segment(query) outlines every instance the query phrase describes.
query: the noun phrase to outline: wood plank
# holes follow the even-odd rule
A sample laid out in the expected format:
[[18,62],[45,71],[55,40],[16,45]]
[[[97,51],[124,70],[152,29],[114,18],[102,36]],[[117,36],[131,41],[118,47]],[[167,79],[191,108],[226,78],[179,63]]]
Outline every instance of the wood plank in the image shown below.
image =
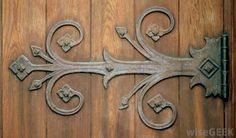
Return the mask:
[[[92,133],[91,137],[95,138],[99,137],[112,138],[117,138],[121,137],[130,138],[135,137],[134,114],[134,102],[135,101],[131,100],[129,108],[125,110],[118,110],[119,103],[121,97],[127,94],[129,90],[133,87],[134,83],[134,77],[133,75],[117,77],[110,81],[108,89],[104,89],[102,83],[102,76],[92,75],[92,89],[91,93],[92,95],[91,99],[92,109],[91,108],[92,119],[91,121]],[[91,17],[92,21],[91,28],[94,28],[91,30],[92,56],[92,61],[103,61],[102,52],[105,47],[110,54],[110,55],[118,59],[125,60],[133,60],[133,48],[124,39],[120,39],[116,33],[115,28],[117,26],[123,26],[128,28],[130,34],[133,35],[134,27],[133,16],[133,4],[134,4],[133,0],[126,1],[114,0],[92,0],[92,15]]]
[[[66,137],[75,138],[82,137],[80,138],[90,137],[90,112],[91,108],[90,103],[90,74],[72,74],[64,77],[58,81],[53,90],[53,100],[59,107],[64,108],[71,108],[78,103],[77,99],[71,99],[73,100],[66,104],[55,94],[65,83],[75,90],[79,91],[83,94],[85,103],[82,108],[77,114],[70,116],[63,116],[53,113],[48,107],[47,114],[47,137],[51,138],[55,137],[57,138]],[[66,33],[69,33],[74,39],[78,38],[78,34],[73,27],[64,27],[59,30],[55,34],[53,38],[52,44],[52,48],[61,58],[72,61],[89,61],[90,59],[90,1],[86,0],[58,0],[56,1],[47,1],[47,26],[49,30],[52,25],[61,20],[67,19],[71,19],[77,22],[79,22],[84,29],[84,39],[81,44],[74,47],[66,53],[56,44],[56,41]]]
[[[2,40],[3,39],[2,36],[2,31],[3,33],[2,28],[2,12],[3,14],[2,5],[2,0],[0,3],[0,12],[1,10],[0,19],[0,67],[1,65],[0,70],[0,78],[4,77],[2,76],[3,72],[2,73],[3,68],[3,64],[2,61],[3,57],[2,52],[3,47]],[[3,85],[2,87],[3,83],[3,79],[1,79],[0,82],[0,100],[1,98],[0,107],[0,137],[2,138],[3,136],[3,130],[2,115],[2,107],[3,109],[2,104],[3,99],[2,97],[3,93],[2,95],[3,91]]]
[[[167,27],[169,22],[167,17],[163,14],[159,13],[154,13],[147,16],[144,20],[142,29],[144,40],[145,38],[146,43],[153,47],[156,50],[167,55],[176,57],[178,54],[178,31],[179,33],[178,24],[178,1],[167,0],[163,1],[159,0],[145,0],[147,1],[140,0],[136,0],[135,3],[135,18],[137,19],[140,14],[146,9],[153,6],[159,6],[164,7],[168,9],[173,13],[175,20],[175,26],[174,30],[170,33],[160,38],[156,43],[145,34],[148,26],[154,23],[163,27]],[[159,93],[167,100],[171,102],[176,106],[177,110],[179,110],[178,102],[178,94],[179,96],[178,87],[178,78],[172,78],[163,81],[157,84],[147,92],[146,96],[145,96],[143,105],[144,107],[144,113],[154,122],[161,123],[167,120],[171,116],[171,112],[167,111],[163,111],[158,115],[146,104],[149,99]],[[151,129],[144,124],[139,117],[136,113],[136,138],[142,138],[149,137],[147,138],[166,137],[178,137],[179,129],[179,116],[173,126],[167,129],[163,130],[157,130]],[[140,81],[145,77],[138,75],[136,77],[136,83]],[[144,59],[143,56],[136,54],[136,59]],[[171,87],[169,87],[170,85],[171,83]]]
[[[200,48],[204,46],[204,36],[215,37],[221,34],[223,30],[223,0],[191,0],[193,1],[185,0],[181,0],[179,6],[179,10],[180,46],[180,56],[188,56],[189,45],[193,45],[194,48]],[[224,112],[223,103],[221,99],[209,98],[204,98],[205,90],[200,87],[196,87],[190,91],[189,86],[190,78],[180,78],[180,98],[179,100],[181,109],[179,111],[179,115],[181,116],[180,123],[180,129],[181,127],[180,136],[182,138],[189,137],[188,131],[195,131],[208,130],[211,128],[224,128]],[[199,135],[195,137],[204,137],[203,135]]]
[[233,21],[232,26],[232,47],[231,51],[232,49],[231,61],[232,59],[231,64],[232,62],[231,69],[232,74],[231,81],[232,79],[231,83],[232,82],[231,86],[233,87],[231,87],[232,97],[232,106],[233,104],[232,113],[232,122],[234,123],[232,123],[234,130],[234,135],[236,135],[235,131],[236,129],[236,100],[236,75],[235,71],[236,67],[236,49],[235,45],[236,35],[236,2],[234,1],[232,2],[233,8],[232,6],[233,10],[232,9],[233,13],[233,17],[231,16]]
[[[234,46],[235,44],[234,39],[235,37],[233,36],[234,32],[233,31],[234,25],[233,18],[235,18],[231,15],[235,15],[235,12],[233,2],[234,4],[233,0],[224,0],[224,32],[227,32],[229,36],[229,42],[230,50],[229,48],[230,54],[230,70],[229,72],[231,77],[230,78],[230,89],[229,93],[228,100],[224,105],[225,111],[225,118],[224,120],[225,124],[225,128],[230,129],[234,128],[234,124],[235,114],[234,112],[235,108],[235,98],[234,87],[235,87],[233,83],[234,83],[234,79],[233,81],[235,75],[234,70],[234,58],[233,58],[235,53]],[[232,138],[235,136],[231,135],[227,135],[226,137],[228,138]]]
[[42,74],[38,73],[36,74],[32,74],[22,82],[18,80],[14,74],[9,71],[9,67],[10,63],[14,60],[21,54],[25,55],[34,63],[44,63],[44,61],[31,57],[30,45],[33,43],[39,45],[37,46],[43,47],[45,38],[45,22],[46,10],[45,8],[46,4],[45,0],[38,1],[24,0],[20,1],[16,0],[9,1],[7,0],[3,0],[3,35],[5,36],[3,42],[4,47],[3,48],[3,72],[5,72],[3,75],[3,109],[2,107],[3,115],[3,137],[33,137],[38,138],[46,137],[46,118],[45,109],[46,105],[44,99],[44,88],[34,93],[30,93],[28,90],[28,87],[33,78],[41,78]]
[[236,104],[236,93],[235,95],[236,89],[236,79],[235,81],[236,75],[235,71],[236,67],[236,48],[235,44],[236,38],[236,26],[235,28],[236,22],[236,2],[232,0],[232,1],[227,0],[225,5],[225,10],[227,10],[228,11],[225,16],[225,17],[227,20],[225,27],[225,30],[229,32],[230,39],[231,61],[231,69],[230,74],[231,72],[230,79],[231,85],[229,102],[226,105],[225,111],[226,110],[225,122],[226,127],[231,128],[233,128],[234,132],[234,136],[231,137],[233,137],[235,136],[236,124],[236,108],[235,110]]

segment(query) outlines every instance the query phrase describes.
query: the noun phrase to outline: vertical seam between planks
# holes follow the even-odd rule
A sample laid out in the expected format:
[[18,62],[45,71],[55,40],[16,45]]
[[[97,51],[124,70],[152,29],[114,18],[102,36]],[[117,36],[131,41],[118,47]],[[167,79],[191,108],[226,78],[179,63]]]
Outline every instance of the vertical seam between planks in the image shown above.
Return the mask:
[[[89,89],[89,99],[90,97],[89,103],[90,101],[89,106],[89,110],[90,108],[89,113],[89,117],[90,115],[89,119],[90,123],[89,123],[90,125],[89,130],[90,128],[89,132],[90,134],[90,138],[92,137],[92,128],[91,130],[92,126],[92,118],[93,120],[92,115],[92,87],[91,89],[92,85],[92,75],[90,72],[89,79],[89,84],[90,82]],[[92,28],[91,30],[92,26],[92,0],[88,1],[90,2],[90,7],[89,5],[90,14],[89,12],[90,16],[90,22],[89,31],[90,35],[89,33],[90,39],[90,47],[89,54],[90,54],[89,58],[91,58],[88,60],[92,60]]]
[[[134,136],[133,134],[134,138],[136,137],[136,122],[135,117],[136,119],[135,111],[136,107],[135,109],[136,105],[136,96],[134,96],[133,109],[133,118],[134,132]],[[135,10],[136,12],[135,7],[135,0],[133,0],[133,34],[135,34],[135,28],[134,30],[135,26],[135,15],[136,17]],[[135,86],[136,82],[136,75],[134,74],[133,78],[134,78],[133,82]],[[136,50],[134,48],[133,53],[133,59],[135,59],[136,55],[135,57],[136,53],[135,55]]]
[[[231,79],[232,81],[231,85],[232,87],[231,86],[232,97],[233,113],[233,119],[232,117],[233,121],[233,125],[234,129],[236,128],[235,117],[235,110],[236,112],[235,107],[235,93],[233,93],[234,88],[235,90],[234,82],[234,78],[235,78],[233,74]],[[236,9],[235,5],[235,1],[232,0],[232,6],[233,4],[232,8],[233,14],[232,21],[232,25],[231,23],[232,27],[232,37],[233,35],[232,40],[232,47],[234,44],[235,37],[234,39],[235,31],[235,13],[236,15],[235,9]],[[232,62],[232,67],[234,66],[234,58],[233,60],[234,54],[232,53],[231,57],[232,61],[231,64]],[[231,68],[231,73],[233,69],[233,68]],[[233,49],[233,47],[230,48]]]
[[[180,18],[180,0],[178,0],[178,11],[177,9],[178,13],[178,56],[180,56],[180,28],[179,30],[180,26],[180,20],[179,22]],[[180,109],[180,105],[181,107],[179,100],[180,102],[180,77],[178,77],[178,106]],[[181,128],[180,130],[181,125],[181,121],[179,119],[179,126],[178,133],[178,137],[180,137],[180,132]]]
[[[48,14],[47,5],[48,3],[47,2],[49,1],[45,0],[45,41],[46,43],[47,35],[47,12]],[[48,120],[47,108],[47,104],[45,104],[45,122],[46,128],[45,126],[46,131],[46,135],[45,133],[46,138],[48,137],[48,123],[47,118]],[[46,46],[45,44],[44,48],[45,46],[45,51],[47,54]],[[45,82],[46,86],[44,87],[47,87],[47,81]],[[45,89],[46,91],[46,88]]]
[[[236,3],[234,0],[233,2],[233,12],[234,10],[233,15],[234,15],[233,18],[233,35],[235,35],[236,31],[235,26],[236,22],[234,21],[236,20],[235,17],[236,11],[235,13],[236,7],[235,3]],[[235,93],[233,93],[233,97],[234,105],[235,106],[235,100],[236,102]],[[234,128],[236,129],[236,121],[234,120]],[[235,38],[236,37],[232,37],[234,43]],[[236,114],[236,112],[234,112],[236,111],[235,109],[234,107],[234,111],[235,110],[233,113]],[[233,79],[235,79],[235,75],[232,76],[234,76]],[[235,85],[233,88],[234,91],[235,87]],[[234,58],[233,63],[235,60]],[[235,115],[234,116],[234,118],[235,120]]]

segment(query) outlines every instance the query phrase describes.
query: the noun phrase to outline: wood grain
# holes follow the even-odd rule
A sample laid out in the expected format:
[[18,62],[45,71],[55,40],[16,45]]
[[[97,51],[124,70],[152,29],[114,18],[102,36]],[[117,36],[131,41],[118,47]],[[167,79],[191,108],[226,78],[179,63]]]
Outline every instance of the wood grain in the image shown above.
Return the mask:
[[[230,78],[230,88],[228,100],[224,105],[225,114],[225,118],[224,120],[225,124],[225,128],[232,129],[230,128],[234,128],[235,131],[234,123],[235,124],[234,120],[236,115],[234,111],[235,111],[235,79],[234,81],[235,75],[234,71],[235,69],[235,62],[234,58],[235,54],[235,41],[234,43],[235,37],[234,29],[235,23],[234,18],[235,14],[234,4],[235,2],[231,0],[224,0],[224,32],[227,32],[229,36],[230,56],[230,69],[229,74]],[[230,136],[226,136],[227,138],[231,138],[235,137],[231,135]],[[234,16],[232,16],[233,14]]]
[[[166,0],[145,0],[147,1],[139,0],[135,0],[135,19],[137,19],[140,14],[146,9],[152,6],[160,6],[165,7],[171,11],[174,15],[175,19],[175,28],[171,33],[166,35],[162,37],[156,42],[149,38],[145,33],[148,26],[154,23],[159,25],[163,27],[167,27],[169,22],[167,17],[163,14],[158,13],[154,13],[147,16],[144,20],[142,30],[146,43],[147,43],[159,52],[163,53],[170,56],[178,57],[178,31],[179,33],[178,24],[178,1]],[[178,94],[179,96],[178,87],[178,78],[172,78],[163,81],[157,84],[147,92],[147,94],[144,99],[143,108],[144,106],[144,111],[145,115],[155,122],[160,123],[164,122],[171,116],[171,112],[169,110],[163,111],[158,115],[147,105],[147,101],[157,94],[159,93],[167,100],[171,102],[176,106],[177,110],[179,110],[178,102]],[[148,137],[149,138],[164,137],[173,138],[178,137],[179,129],[179,116],[173,126],[165,130],[157,130],[151,129],[144,124],[139,118],[138,114],[134,114],[136,115],[135,123],[136,129],[136,134],[135,134],[137,138],[144,138]],[[136,74],[136,83],[144,79],[144,77]],[[144,57],[136,53],[136,59],[147,60],[143,58]],[[169,87],[170,85],[171,83],[171,87]]]
[[[47,137],[65,138],[63,137],[76,138],[80,137],[83,138],[90,137],[90,115],[91,115],[90,111],[91,107],[90,100],[90,74],[75,74],[71,75],[68,75],[59,80],[55,86],[53,90],[53,99],[57,105],[63,108],[70,108],[79,102],[75,98],[67,104],[63,103],[63,101],[55,94],[63,85],[67,84],[73,89],[81,92],[85,98],[85,102],[81,110],[77,114],[70,116],[63,116],[56,114],[47,108]],[[55,34],[53,38],[52,44],[52,48],[58,55],[64,59],[72,61],[89,61],[90,59],[90,1],[86,0],[66,0],[68,1],[60,0],[55,1],[47,1],[47,31],[54,24],[60,20],[71,19],[81,24],[85,31],[84,35],[84,39],[82,43],[72,48],[69,52],[65,53],[63,51],[57,44],[56,41],[66,33],[69,33],[74,39],[78,38],[78,34],[73,27],[64,27],[59,30]]]
[[45,10],[46,1],[43,0],[39,1],[24,0],[20,1],[16,0],[9,1],[7,0],[3,0],[3,37],[4,35],[3,45],[5,45],[3,48],[3,90],[3,124],[3,137],[7,137],[11,138],[16,137],[46,137],[46,118],[45,109],[46,105],[44,101],[44,93],[45,89],[43,88],[35,93],[31,93],[28,91],[28,87],[33,78],[41,78],[43,74],[37,73],[38,74],[33,74],[22,82],[17,79],[15,75],[10,72],[8,67],[12,61],[16,59],[19,55],[24,54],[34,63],[43,63],[44,61],[38,59],[32,58],[30,50],[30,46],[32,43],[36,44],[41,47],[45,46],[44,45],[45,35],[45,26],[46,8]]
[[[0,15],[0,67],[1,65],[0,70],[0,79],[1,77],[0,82],[0,101],[1,99],[0,106],[0,137],[2,138],[3,136],[3,130],[2,115],[2,107],[3,109],[2,102],[3,88],[2,84],[3,86],[3,78],[2,80],[3,75],[2,77],[3,71],[2,73],[3,68],[3,64],[2,62],[3,56],[2,52],[3,54],[2,49],[3,47],[2,38],[3,40],[2,35],[2,15],[1,13]],[[2,2],[0,2],[0,10],[2,14],[3,9],[2,11]]]
[[[180,56],[188,56],[189,45],[193,45],[194,48],[200,48],[204,46],[204,36],[215,37],[221,34],[223,30],[223,0],[194,0],[190,1],[186,0],[182,0],[180,3],[179,19],[180,31],[179,38],[180,36]],[[204,98],[205,90],[200,87],[196,87],[191,90],[188,88],[190,79],[188,78],[181,78],[180,89],[180,107],[179,114],[181,118],[180,121],[180,126],[181,130],[180,133],[181,138],[188,137],[187,131],[196,130],[208,130],[211,128],[224,128],[224,112],[223,103],[221,99],[211,98]],[[202,134],[198,137],[204,137]]]
[[[108,89],[104,89],[102,83],[102,76],[92,75],[92,104],[92,121],[92,136],[90,136],[94,138],[101,137],[109,138],[130,137],[135,137],[134,114],[134,102],[135,101],[131,100],[130,105],[128,109],[119,111],[118,108],[121,97],[127,94],[129,90],[131,90],[134,84],[134,79],[133,75],[116,77],[110,81]],[[94,28],[91,30],[92,38],[91,36],[92,50],[92,61],[99,61],[103,60],[102,56],[102,52],[104,48],[110,53],[110,55],[118,59],[125,60],[133,60],[133,49],[125,40],[121,40],[116,33],[115,28],[117,26],[123,26],[128,28],[130,34],[133,35],[133,24],[134,26],[133,17],[133,4],[134,6],[133,0],[126,1],[114,0],[102,0],[104,1],[96,0],[92,0],[92,13],[91,20],[92,18],[91,28]]]
[[[236,3],[232,0],[145,0],[130,0],[126,1],[116,0],[39,0],[35,1],[29,0],[2,0],[0,6],[1,13],[0,20],[0,66],[0,78],[1,101],[0,104],[0,137],[9,138],[56,138],[144,138],[188,138],[187,130],[208,130],[211,128],[234,128],[236,131],[236,123],[235,118],[236,112],[235,107],[236,75],[234,70],[236,69],[236,49],[234,41],[236,37]],[[204,98],[205,90],[201,87],[196,87],[192,90],[189,89],[189,84],[190,78],[183,77],[164,80],[153,87],[147,94],[144,99],[144,112],[151,119],[156,122],[163,122],[170,116],[170,112],[167,110],[157,115],[153,111],[146,103],[152,97],[159,93],[161,93],[165,99],[175,104],[178,112],[177,119],[173,126],[165,130],[157,130],[151,129],[144,124],[139,117],[137,110],[136,99],[137,95],[132,98],[129,104],[129,108],[124,110],[118,110],[119,103],[121,97],[127,95],[134,85],[146,77],[143,75],[127,75],[116,77],[111,80],[107,89],[104,88],[102,82],[102,76],[94,74],[75,74],[66,76],[58,81],[53,90],[53,101],[61,107],[66,108],[74,106],[78,101],[74,99],[66,105],[55,93],[65,84],[69,84],[72,88],[81,92],[85,98],[85,102],[83,107],[79,113],[71,116],[61,116],[52,112],[46,104],[45,97],[45,86],[39,90],[31,93],[27,90],[31,81],[37,78],[42,78],[46,73],[33,73],[27,78],[23,82],[18,80],[14,74],[9,71],[9,66],[19,55],[24,54],[34,63],[46,63],[41,59],[32,57],[30,49],[30,45],[34,44],[45,50],[45,39],[48,31],[52,25],[61,20],[70,19],[80,23],[85,32],[84,39],[80,45],[76,46],[66,53],[56,44],[56,41],[67,32],[75,39],[79,35],[73,27],[64,27],[57,31],[53,38],[52,44],[52,48],[60,57],[72,61],[103,61],[102,52],[104,48],[109,52],[111,56],[121,60],[147,60],[142,56],[125,40],[119,38],[115,31],[115,27],[120,26],[127,27],[131,37],[135,40],[135,22],[138,17],[143,11],[152,6],[162,6],[171,10],[175,18],[175,28],[171,33],[164,36],[156,43],[146,36],[145,32],[149,24],[155,23],[164,27],[168,25],[168,21],[165,15],[157,13],[149,15],[143,22],[142,31],[146,42],[160,52],[170,56],[190,57],[188,52],[190,43],[195,48],[200,48],[204,46],[204,36],[215,37],[219,35],[224,31],[228,32],[230,37],[231,55],[231,91],[229,101],[224,103],[218,98]]]
[[[236,69],[236,42],[235,44],[236,38],[236,11],[235,13],[236,9],[236,3],[234,0],[233,3],[233,18],[232,31],[233,29],[232,34],[232,61],[233,59],[232,64],[232,94],[233,92],[232,97],[232,103],[233,107],[232,112],[232,120],[233,124],[232,125],[234,129],[235,130],[236,130],[236,108],[235,110],[236,106],[236,93],[235,95],[236,89],[236,74],[234,70]],[[234,136],[235,134],[235,133],[234,131]]]
[[[226,24],[225,30],[229,32],[231,37],[230,36],[231,58],[231,68],[230,72],[231,76],[230,80],[231,84],[230,95],[229,94],[230,98],[231,96],[229,104],[226,107],[225,114],[226,112],[226,119],[225,117],[226,126],[229,128],[233,128],[234,130],[234,136],[230,136],[233,137],[235,137],[236,133],[235,134],[236,126],[236,92],[236,75],[235,71],[236,67],[236,42],[235,44],[236,36],[236,26],[235,28],[236,22],[236,2],[232,0],[227,0],[224,8],[228,11],[225,16],[228,18],[228,22],[224,23]],[[226,7],[229,6],[228,8]]]

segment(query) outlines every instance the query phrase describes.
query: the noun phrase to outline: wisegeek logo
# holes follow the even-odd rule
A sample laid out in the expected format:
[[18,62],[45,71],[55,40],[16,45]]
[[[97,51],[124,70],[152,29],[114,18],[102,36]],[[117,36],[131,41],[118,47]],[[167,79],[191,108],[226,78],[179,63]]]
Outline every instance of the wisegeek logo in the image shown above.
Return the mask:
[[234,129],[232,128],[209,128],[211,129],[196,130],[187,130],[186,132],[187,136],[191,137],[200,136],[210,136],[214,137],[229,136],[234,136]]

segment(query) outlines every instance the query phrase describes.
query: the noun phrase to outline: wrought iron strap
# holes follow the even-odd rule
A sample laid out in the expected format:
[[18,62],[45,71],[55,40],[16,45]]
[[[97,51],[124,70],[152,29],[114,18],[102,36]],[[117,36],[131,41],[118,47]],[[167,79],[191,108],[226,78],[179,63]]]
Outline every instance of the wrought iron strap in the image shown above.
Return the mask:
[[175,106],[170,102],[166,100],[159,94],[149,100],[147,104],[157,113],[161,112],[164,108],[170,108],[172,111],[172,117],[166,122],[161,124],[155,123],[148,119],[144,113],[143,108],[143,100],[145,95],[152,86],[167,78],[179,76],[187,76],[192,77],[190,84],[191,88],[198,84],[203,85],[206,89],[206,96],[219,96],[223,99],[227,99],[228,83],[228,52],[227,35],[225,34],[216,38],[205,38],[206,43],[204,48],[197,50],[191,47],[190,48],[190,58],[181,58],[171,57],[160,53],[145,43],[141,31],[142,20],[151,13],[158,12],[165,14],[171,22],[168,27],[164,29],[162,27],[152,24],[145,33],[154,41],[158,41],[160,37],[172,31],[174,27],[174,18],[172,13],[165,8],[156,6],[147,9],[140,15],[136,22],[136,37],[139,42],[135,42],[128,33],[127,27],[116,27],[116,31],[120,38],[125,39],[139,52],[148,60],[144,61],[121,61],[110,56],[108,52],[104,49],[103,54],[104,61],[98,62],[73,62],[62,59],[51,49],[51,43],[53,35],[58,29],[66,25],[73,26],[80,32],[80,39],[75,40],[67,33],[57,41],[58,45],[66,52],[70,50],[74,46],[78,45],[83,40],[83,30],[80,24],[71,20],[66,20],[56,23],[49,31],[46,41],[46,46],[47,54],[39,47],[35,46],[31,46],[33,56],[42,58],[50,64],[33,64],[23,55],[19,56],[10,66],[11,71],[21,80],[25,79],[32,71],[38,71],[49,72],[45,77],[37,80],[33,80],[29,88],[30,91],[40,89],[44,81],[49,80],[46,90],[46,100],[49,107],[55,112],[62,115],[71,115],[77,113],[82,107],[84,100],[83,95],[79,92],[74,90],[66,83],[57,93],[60,98],[66,103],[70,101],[72,97],[78,97],[80,100],[79,104],[74,108],[70,109],[63,109],[54,104],[52,97],[52,89],[57,81],[63,76],[74,73],[94,73],[103,75],[103,85],[107,89],[109,80],[116,76],[126,74],[146,74],[148,76],[137,84],[134,87],[127,95],[122,97],[120,102],[119,109],[124,109],[128,107],[130,98],[139,91],[137,104],[138,108],[138,112],[141,119],[146,125],[154,129],[164,129],[170,127],[175,122],[177,114]]

